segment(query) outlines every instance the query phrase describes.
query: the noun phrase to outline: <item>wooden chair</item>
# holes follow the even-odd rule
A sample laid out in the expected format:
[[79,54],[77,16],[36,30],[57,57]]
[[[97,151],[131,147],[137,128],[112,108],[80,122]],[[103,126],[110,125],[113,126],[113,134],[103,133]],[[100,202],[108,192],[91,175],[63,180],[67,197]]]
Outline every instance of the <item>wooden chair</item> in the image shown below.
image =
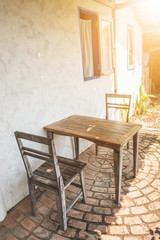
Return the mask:
[[[126,122],[129,122],[130,109],[131,105],[131,95],[121,94],[105,94],[106,106],[106,119],[109,119],[109,109],[122,110],[122,111],[125,110],[127,114],[126,117]],[[100,144],[96,144],[96,155],[98,155],[98,146],[102,146]],[[127,144],[127,149],[129,149],[129,141]],[[117,101],[115,103],[115,99],[119,101]]]
[[[55,150],[54,140],[50,140],[47,138],[26,133],[20,132],[15,132],[15,135],[19,148],[27,173],[29,190],[31,205],[32,214],[35,215],[36,211],[36,207],[35,186],[42,187],[51,191],[55,192],[56,196],[57,210],[60,222],[60,226],[62,230],[67,230],[67,220],[66,215],[82,194],[83,196],[83,201],[86,202],[85,184],[84,177],[84,168],[86,165],[85,163],[68,159],[61,158],[57,158]],[[66,203],[65,190],[73,183],[75,187],[80,187],[80,190],[74,199],[67,208]],[[42,165],[33,171],[29,162],[30,158],[37,159],[44,161]],[[39,144],[42,148],[42,145],[47,145],[47,151],[36,150]],[[73,182],[79,174],[80,178],[80,184]],[[31,143],[35,147],[33,148],[30,147]],[[29,141],[30,145],[25,144]]]

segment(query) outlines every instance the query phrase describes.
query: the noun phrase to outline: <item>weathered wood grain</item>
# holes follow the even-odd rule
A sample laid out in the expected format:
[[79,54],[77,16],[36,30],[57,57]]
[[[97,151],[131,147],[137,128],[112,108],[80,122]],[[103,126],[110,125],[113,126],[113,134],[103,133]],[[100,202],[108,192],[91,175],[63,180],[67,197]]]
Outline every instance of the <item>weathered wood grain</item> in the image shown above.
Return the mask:
[[134,177],[138,176],[137,175],[138,160],[138,154],[139,140],[139,132],[137,132],[133,137],[133,157],[134,171]]
[[[29,190],[30,195],[31,207],[32,214],[35,215],[36,213],[36,203],[35,190],[35,186],[39,186],[54,192],[56,195],[58,212],[60,221],[60,226],[62,230],[67,230],[67,220],[66,215],[67,213],[83,193],[84,201],[85,203],[86,199],[84,176],[83,170],[86,164],[80,161],[76,162],[70,159],[65,158],[57,157],[54,143],[54,139],[52,139],[53,134],[51,134],[49,139],[44,137],[39,136],[26,133],[19,132],[15,132],[15,135],[19,148],[27,173]],[[76,197],[70,204],[66,209],[66,204],[65,191],[69,185],[73,183],[73,182],[79,175],[81,180],[79,184],[76,183],[75,186],[80,188],[81,195],[78,193]],[[23,140],[25,140],[25,145],[27,140],[37,144],[38,143],[48,145],[48,152],[44,152],[36,149],[28,147],[24,145]],[[39,167],[33,171],[29,162],[30,158],[35,159],[40,159],[46,161]]]
[[[122,109],[127,111],[127,122],[129,122],[130,111],[131,103],[131,95],[123,94],[111,94],[107,93],[105,94],[106,102],[106,119],[109,119],[109,110],[110,108],[115,109]],[[121,103],[111,102],[115,100],[115,99],[119,99],[121,101]],[[98,154],[98,143],[96,146],[96,154]],[[129,151],[129,141],[127,144],[127,148]],[[125,103],[122,102],[123,100],[124,99],[125,99]]]
[[55,123],[53,123],[49,125],[44,127],[45,130],[58,134],[80,138],[81,138],[97,143],[107,144],[117,146],[122,146],[126,143],[133,137],[135,133],[141,129],[141,125],[129,123],[120,122],[116,121],[108,120],[97,118],[78,115],[74,115],[72,116]]
[[[134,175],[136,176],[137,169],[138,153],[138,133],[142,126],[137,124],[133,124],[126,122],[127,123],[122,122],[109,120],[90,117],[77,115],[72,116],[57,122],[49,125],[43,128],[48,131],[48,136],[52,136],[54,133],[64,135],[70,136],[74,137],[75,141],[76,158],[78,159],[79,151],[78,138],[86,139],[96,143],[96,145],[100,145],[106,147],[112,148],[114,152],[114,160],[115,182],[115,188],[116,202],[118,203],[120,202],[121,180],[122,169],[123,151],[124,146],[129,140],[133,138],[134,146],[133,150],[134,162]],[[85,189],[83,189],[84,201],[85,199]],[[81,170],[81,176],[83,176],[83,172]],[[83,182],[81,182],[83,188]]]
[[123,147],[119,147],[121,148],[115,148],[114,151],[114,164],[115,180],[115,193],[116,197],[115,200],[117,204],[120,203],[120,199],[121,185],[122,171],[122,167],[123,151]]

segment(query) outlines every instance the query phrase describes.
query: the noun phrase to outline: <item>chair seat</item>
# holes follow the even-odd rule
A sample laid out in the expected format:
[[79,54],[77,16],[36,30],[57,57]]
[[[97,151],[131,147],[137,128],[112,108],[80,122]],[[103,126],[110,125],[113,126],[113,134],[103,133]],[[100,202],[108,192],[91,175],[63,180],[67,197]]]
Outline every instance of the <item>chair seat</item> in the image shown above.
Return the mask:
[[[41,187],[43,185],[49,189],[53,191],[57,191],[58,190],[57,185],[56,176],[54,167],[54,163],[45,162],[38,168],[34,171],[32,176],[30,179],[33,181],[31,182],[36,182],[36,184],[40,183]],[[64,184],[65,187],[68,183],[72,182],[72,179],[76,179],[75,178],[86,165],[85,163],[79,161],[75,161],[67,158],[58,157],[58,160],[62,178],[63,178]]]

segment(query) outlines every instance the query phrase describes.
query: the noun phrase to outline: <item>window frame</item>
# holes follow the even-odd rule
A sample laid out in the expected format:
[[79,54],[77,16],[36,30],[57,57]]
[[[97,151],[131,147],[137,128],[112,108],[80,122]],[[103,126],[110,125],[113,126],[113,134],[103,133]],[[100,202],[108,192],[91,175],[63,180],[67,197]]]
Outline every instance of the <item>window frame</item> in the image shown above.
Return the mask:
[[[113,52],[113,19],[114,18],[103,15],[100,15],[96,12],[91,10],[80,7],[78,7],[79,11],[79,27],[80,25],[81,13],[82,13],[95,16],[97,17],[96,29],[97,37],[97,44],[96,48],[98,59],[96,69],[97,67],[96,71],[99,71],[99,74],[91,77],[85,77],[84,70],[83,55],[81,37],[81,27],[80,30],[80,37],[81,51],[82,61],[83,71],[83,75],[84,81],[86,81],[96,79],[101,77],[102,76],[106,76],[110,75],[114,73],[114,69]],[[112,69],[108,70],[108,72],[104,74],[103,72],[102,74],[102,47],[101,43],[102,39],[101,26],[101,20],[106,21],[110,23],[110,27],[111,33],[110,31],[111,37],[111,55]],[[94,58],[93,56],[93,60],[94,62]],[[95,68],[95,66],[93,67]],[[93,70],[95,71],[95,69]]]
[[[128,70],[134,70],[135,68],[135,30],[134,26],[130,25],[127,25],[127,64]],[[130,50],[129,48],[130,42],[131,40],[132,42],[132,46],[133,50],[132,56],[133,60],[133,64],[130,64]],[[130,38],[130,36],[129,32],[132,31],[132,40]]]
[[[113,35],[113,18],[108,16],[100,15],[99,16],[100,32],[100,45],[101,61],[101,75],[107,76],[112,74],[114,73],[113,64],[114,66],[113,57],[113,38],[114,40]],[[102,34],[101,21],[104,21],[110,23],[110,36],[111,40],[110,38],[111,42],[110,44],[111,46],[111,57],[112,69],[108,69],[106,73],[103,73],[102,70],[102,63],[103,65],[102,60]]]
[[[96,22],[95,24],[96,28],[94,31],[94,34],[92,31],[92,41],[93,47],[96,46],[96,48],[93,53],[94,72],[94,76],[90,77],[85,77],[84,71],[83,54],[82,48],[81,35],[81,28],[80,31],[80,37],[81,47],[82,61],[83,71],[83,75],[84,81],[86,81],[96,79],[100,77],[101,73],[101,66],[100,59],[101,61],[100,54],[100,49],[99,28],[99,24],[98,26]],[[80,15],[83,14],[90,16],[97,17],[97,21],[98,19],[98,13],[94,11],[79,7],[79,23],[80,23],[81,16]],[[97,40],[93,39],[93,33],[94,35],[96,31],[97,32],[96,39]],[[94,57],[97,53],[97,59],[94,58]],[[95,72],[100,72],[97,74],[95,74]],[[98,62],[95,62],[96,61]]]

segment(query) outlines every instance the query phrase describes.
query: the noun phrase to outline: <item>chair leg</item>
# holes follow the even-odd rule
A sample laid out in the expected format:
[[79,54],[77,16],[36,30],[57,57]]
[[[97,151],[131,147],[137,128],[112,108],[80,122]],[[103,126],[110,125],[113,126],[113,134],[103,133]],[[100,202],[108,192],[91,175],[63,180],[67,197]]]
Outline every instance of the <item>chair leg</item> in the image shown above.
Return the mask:
[[62,177],[60,177],[59,182],[59,192],[56,198],[57,207],[59,218],[60,224],[60,228],[65,231],[67,228],[67,224],[66,209],[66,202],[65,193],[63,181]]
[[29,181],[28,180],[29,190],[30,197],[31,207],[31,211],[33,216],[37,215],[36,214],[36,203],[35,190],[35,186]]
[[81,186],[82,186],[83,196],[83,202],[86,203],[86,193],[85,184],[84,171],[82,170],[80,174]]
[[95,153],[97,157],[98,154],[98,144],[95,144]]

